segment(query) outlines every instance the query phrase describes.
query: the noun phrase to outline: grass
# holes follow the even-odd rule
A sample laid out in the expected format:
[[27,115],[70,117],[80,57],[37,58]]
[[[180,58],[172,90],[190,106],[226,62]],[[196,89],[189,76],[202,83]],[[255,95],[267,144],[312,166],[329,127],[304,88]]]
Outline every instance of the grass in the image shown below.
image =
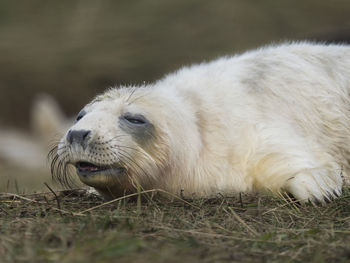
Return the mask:
[[56,191],[57,199],[52,192],[27,195],[21,195],[2,193],[0,197],[0,218],[1,222],[0,241],[0,258],[5,262],[166,262],[350,262],[350,191],[346,190],[342,197],[323,207],[308,205],[300,206],[269,196],[242,195],[242,200],[234,197],[226,198],[219,196],[214,199],[186,200],[171,200],[160,197],[148,197],[140,203],[140,198],[122,198],[108,204],[95,195],[88,194],[84,190]]
[[[2,38],[0,45],[0,92],[7,95],[0,97],[0,123],[28,128],[30,103],[35,94],[43,92],[54,94],[68,114],[76,112],[95,95],[111,85],[134,84],[152,81],[183,65],[215,58],[222,55],[238,52],[275,41],[306,39],[336,40],[338,31],[348,33],[350,3],[345,1],[263,1],[224,1],[220,4],[214,1],[182,0],[167,3],[159,0],[130,3],[130,1],[58,1],[49,3],[39,0],[26,2],[4,1],[0,4],[0,31]],[[81,215],[81,211],[103,204],[103,200],[79,191],[58,192],[60,209],[53,193],[31,195],[26,193],[43,189],[42,182],[50,179],[48,173],[8,167],[0,161],[0,191],[18,194],[0,194],[0,262],[189,262],[350,262],[350,194],[348,189],[340,199],[324,207],[316,207],[309,205],[298,207],[269,196],[243,196],[243,203],[237,198],[224,198],[219,196],[214,200],[191,200],[187,203],[179,200],[172,201],[155,199],[142,202],[128,198],[89,211]]]

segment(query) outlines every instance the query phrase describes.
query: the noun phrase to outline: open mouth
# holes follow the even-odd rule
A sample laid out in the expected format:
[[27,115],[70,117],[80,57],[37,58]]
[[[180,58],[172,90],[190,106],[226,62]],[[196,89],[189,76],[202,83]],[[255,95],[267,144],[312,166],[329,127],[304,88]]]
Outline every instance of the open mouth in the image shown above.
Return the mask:
[[103,171],[107,169],[106,167],[98,166],[94,164],[87,162],[80,162],[76,163],[77,172],[81,174],[82,173],[94,173]]
[[122,167],[101,166],[91,163],[83,161],[79,161],[81,162],[78,162],[74,165],[76,166],[78,175],[86,176],[95,174],[100,173],[106,173],[119,174],[121,173],[126,169]]

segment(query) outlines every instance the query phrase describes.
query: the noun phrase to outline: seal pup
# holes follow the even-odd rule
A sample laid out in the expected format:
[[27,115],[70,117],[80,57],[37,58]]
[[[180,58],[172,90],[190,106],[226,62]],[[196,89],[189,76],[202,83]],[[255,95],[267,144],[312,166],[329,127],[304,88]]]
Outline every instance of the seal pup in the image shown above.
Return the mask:
[[108,199],[135,191],[135,186],[139,185],[144,189],[156,188],[187,197],[211,197],[219,193],[226,195],[242,192],[259,191],[277,193],[286,191],[302,202],[328,202],[341,194],[343,184],[349,180],[350,140],[350,47],[345,45],[328,45],[302,42],[270,46],[247,52],[237,56],[223,57],[211,62],[185,67],[152,84],[137,86],[113,88],[98,96],[83,108],[76,118],[76,122],[67,132],[53,151],[52,171],[54,178],[66,183],[70,178],[68,165],[74,165],[81,181],[94,188]]
[[57,133],[60,134],[69,128],[73,123],[73,119],[72,121],[65,117],[57,102],[48,94],[37,94],[32,104],[30,111],[30,125],[32,129],[28,130],[22,130],[17,128],[13,128],[0,125],[0,165],[2,164],[9,165],[15,169],[23,169],[35,171],[41,173],[47,173],[47,152],[52,139]]

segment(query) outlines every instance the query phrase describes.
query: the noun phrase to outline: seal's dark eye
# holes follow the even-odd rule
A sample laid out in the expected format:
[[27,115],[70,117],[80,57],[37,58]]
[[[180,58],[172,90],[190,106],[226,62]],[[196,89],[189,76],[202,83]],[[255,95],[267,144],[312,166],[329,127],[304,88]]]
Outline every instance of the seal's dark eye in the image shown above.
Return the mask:
[[120,118],[126,122],[133,125],[143,125],[148,124],[148,121],[143,115],[139,114],[133,114],[128,112],[124,114],[120,117]]
[[143,142],[146,139],[153,136],[154,131],[154,127],[152,123],[143,115],[139,113],[134,113],[126,112],[119,116],[118,125],[123,131],[131,135],[137,139]]
[[128,122],[133,124],[140,125],[145,124],[146,122],[142,117],[134,116],[124,116],[124,119],[128,121]]
[[81,119],[86,115],[86,111],[84,109],[82,110],[78,113],[78,114],[76,118],[76,122],[77,122]]

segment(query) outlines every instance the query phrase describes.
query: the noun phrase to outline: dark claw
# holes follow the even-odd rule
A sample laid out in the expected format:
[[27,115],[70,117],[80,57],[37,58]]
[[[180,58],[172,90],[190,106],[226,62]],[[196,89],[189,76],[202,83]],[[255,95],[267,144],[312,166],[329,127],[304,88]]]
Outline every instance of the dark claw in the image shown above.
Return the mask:
[[311,202],[318,206],[322,205],[322,202],[316,198],[312,198],[314,199],[310,200]]
[[332,202],[332,198],[329,196],[324,196],[324,200],[326,204],[327,202],[327,204]]
[[288,192],[286,194],[287,198],[291,200],[292,201],[297,201],[297,199],[293,196],[294,195]]
[[334,196],[339,197],[339,195],[334,189],[333,192]]
[[327,191],[327,196],[324,196],[324,200],[326,203],[330,203],[331,202],[335,199],[331,193]]
[[294,195],[288,192],[285,193],[285,194],[288,201],[289,201],[293,202],[296,206],[300,207],[301,205],[300,201],[295,198]]

